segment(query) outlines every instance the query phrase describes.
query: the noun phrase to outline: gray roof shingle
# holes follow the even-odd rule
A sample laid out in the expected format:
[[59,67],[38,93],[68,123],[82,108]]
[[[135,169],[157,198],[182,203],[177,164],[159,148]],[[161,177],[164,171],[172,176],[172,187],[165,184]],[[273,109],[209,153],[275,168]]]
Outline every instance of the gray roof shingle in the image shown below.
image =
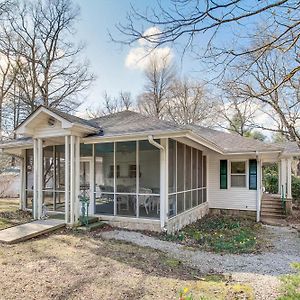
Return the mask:
[[258,151],[269,152],[274,151],[278,151],[282,150],[282,147],[277,146],[262,142],[258,140],[251,138],[243,137],[237,134],[224,132],[225,131],[219,131],[212,129],[196,125],[189,125],[185,127],[188,128],[193,132],[203,138],[212,142],[222,149],[227,153],[249,152]]
[[112,114],[91,120],[94,122],[96,122],[103,132],[103,136],[116,136],[134,134],[138,134],[146,132],[164,131],[168,132],[169,131],[181,131],[185,129],[168,121],[160,120],[156,118],[148,116],[145,116],[139,113],[131,111],[123,111],[116,113]]
[[[196,125],[179,126],[171,122],[156,119],[136,112],[128,111],[124,111],[117,113],[90,120],[85,120],[81,118],[52,109],[49,109],[63,118],[71,122],[90,126],[99,129],[99,133],[90,135],[90,137],[95,138],[102,136],[105,137],[112,137],[125,135],[152,134],[178,132],[191,132],[216,146],[224,152],[228,154],[233,153],[252,152],[259,151],[263,152],[280,151],[286,147],[281,144],[277,145],[265,143],[251,138],[242,137],[236,134],[219,131]],[[30,139],[18,139],[3,144],[9,145],[12,147],[30,143]],[[296,149],[294,144],[289,147],[294,147],[293,151]]]

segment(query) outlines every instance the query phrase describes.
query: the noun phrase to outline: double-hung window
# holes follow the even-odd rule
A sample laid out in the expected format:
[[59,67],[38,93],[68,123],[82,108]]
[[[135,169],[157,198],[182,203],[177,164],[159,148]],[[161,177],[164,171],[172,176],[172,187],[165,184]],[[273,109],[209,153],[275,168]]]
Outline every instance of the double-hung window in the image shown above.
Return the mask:
[[246,161],[231,161],[231,187],[246,187]]

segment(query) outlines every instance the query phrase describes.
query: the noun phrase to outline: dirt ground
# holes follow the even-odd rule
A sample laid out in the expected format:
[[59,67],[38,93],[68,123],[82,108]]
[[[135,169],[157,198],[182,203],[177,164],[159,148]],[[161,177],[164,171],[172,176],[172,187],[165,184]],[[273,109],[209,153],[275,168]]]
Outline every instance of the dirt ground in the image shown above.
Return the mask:
[[[0,300],[16,299],[89,299],[94,300],[153,299],[168,300],[179,299],[179,290],[186,288],[192,290],[196,296],[202,299],[254,299],[252,286],[246,284],[242,284],[233,281],[231,277],[227,277],[216,274],[202,274],[201,270],[191,268],[161,251],[120,241],[110,241],[102,239],[100,233],[86,234],[67,229],[14,245],[0,244]],[[19,212],[16,200],[0,200],[0,228],[4,228],[30,220],[30,215]]]
[[[15,245],[0,244],[0,300],[21,299],[62,299],[121,300],[126,299],[135,300],[139,299],[148,300],[152,299],[167,300],[179,300],[179,290],[186,288],[192,290],[196,300],[215,300],[254,299],[257,295],[256,277],[258,273],[249,269],[246,273],[244,280],[241,273],[237,276],[229,275],[225,276],[217,273],[218,267],[214,269],[205,269],[203,264],[187,264],[188,258],[174,255],[171,251],[166,251],[156,248],[145,247],[145,243],[137,244],[122,240],[109,240],[103,238],[103,231],[112,229],[105,228],[98,232],[88,234],[66,229]],[[0,200],[0,229],[15,225],[30,220],[30,215],[19,211],[17,200]],[[292,248],[287,238],[287,234],[283,232],[282,236],[277,234],[272,238],[281,237],[275,243],[276,247],[267,251],[275,253],[285,248],[288,256]],[[259,290],[264,290],[274,276],[268,276],[271,278],[261,284]],[[192,252],[189,258],[196,257],[197,252]],[[223,256],[222,261],[230,263],[229,259]],[[249,255],[244,255],[241,259],[247,260]],[[212,254],[207,252],[206,254],[211,260]],[[255,299],[271,299],[263,296]],[[248,265],[250,269],[249,263],[243,266],[240,271]],[[278,261],[273,264],[275,269]]]

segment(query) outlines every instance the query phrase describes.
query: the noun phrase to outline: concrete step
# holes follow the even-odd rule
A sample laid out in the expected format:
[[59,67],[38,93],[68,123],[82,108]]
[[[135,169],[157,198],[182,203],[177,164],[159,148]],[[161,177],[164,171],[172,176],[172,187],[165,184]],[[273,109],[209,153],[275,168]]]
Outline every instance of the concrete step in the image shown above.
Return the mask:
[[262,209],[261,212],[263,214],[274,214],[272,213],[280,215],[284,215],[284,211],[283,213],[282,209],[277,209],[279,210],[275,209]]
[[[91,217],[93,216],[90,217],[89,215],[88,220],[88,224],[91,224],[96,223],[100,220],[99,219],[98,217]],[[85,225],[82,223],[81,221],[81,225]]]
[[100,221],[97,222],[96,222],[89,224],[86,226],[81,226],[77,228],[77,230],[85,232],[88,232],[96,230],[104,226],[106,224]]
[[261,205],[263,207],[282,207],[282,203],[281,202],[279,203],[268,203],[262,202]]
[[267,218],[261,218],[261,221],[263,224],[275,226],[287,226],[287,221],[285,219],[281,219]]
[[279,219],[282,219],[287,218],[285,217],[287,216],[282,213],[266,212],[261,212],[261,216],[262,220],[264,218]]

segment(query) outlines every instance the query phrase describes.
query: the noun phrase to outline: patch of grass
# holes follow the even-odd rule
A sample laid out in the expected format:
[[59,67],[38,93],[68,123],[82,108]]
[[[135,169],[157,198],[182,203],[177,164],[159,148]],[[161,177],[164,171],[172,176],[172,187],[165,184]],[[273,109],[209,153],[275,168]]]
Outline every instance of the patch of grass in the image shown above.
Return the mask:
[[176,259],[170,258],[168,258],[164,260],[164,263],[168,266],[172,268],[177,267],[181,264],[181,261],[180,261]]
[[169,241],[176,241],[188,246],[198,247],[210,251],[221,253],[252,253],[260,250],[262,242],[260,234],[262,230],[261,225],[251,220],[237,217],[219,216],[208,216],[186,227],[174,235],[165,235],[164,238]]
[[297,271],[295,274],[291,274],[283,276],[280,278],[282,282],[282,289],[283,295],[278,298],[278,300],[291,300],[300,299],[300,263],[295,263],[291,264],[291,267]]
[[179,299],[182,300],[234,300],[244,299],[245,300],[255,300],[254,292],[251,286],[244,284],[236,283],[228,281],[221,281],[217,282],[213,281],[199,281],[196,283],[190,285],[183,289],[179,293]]

